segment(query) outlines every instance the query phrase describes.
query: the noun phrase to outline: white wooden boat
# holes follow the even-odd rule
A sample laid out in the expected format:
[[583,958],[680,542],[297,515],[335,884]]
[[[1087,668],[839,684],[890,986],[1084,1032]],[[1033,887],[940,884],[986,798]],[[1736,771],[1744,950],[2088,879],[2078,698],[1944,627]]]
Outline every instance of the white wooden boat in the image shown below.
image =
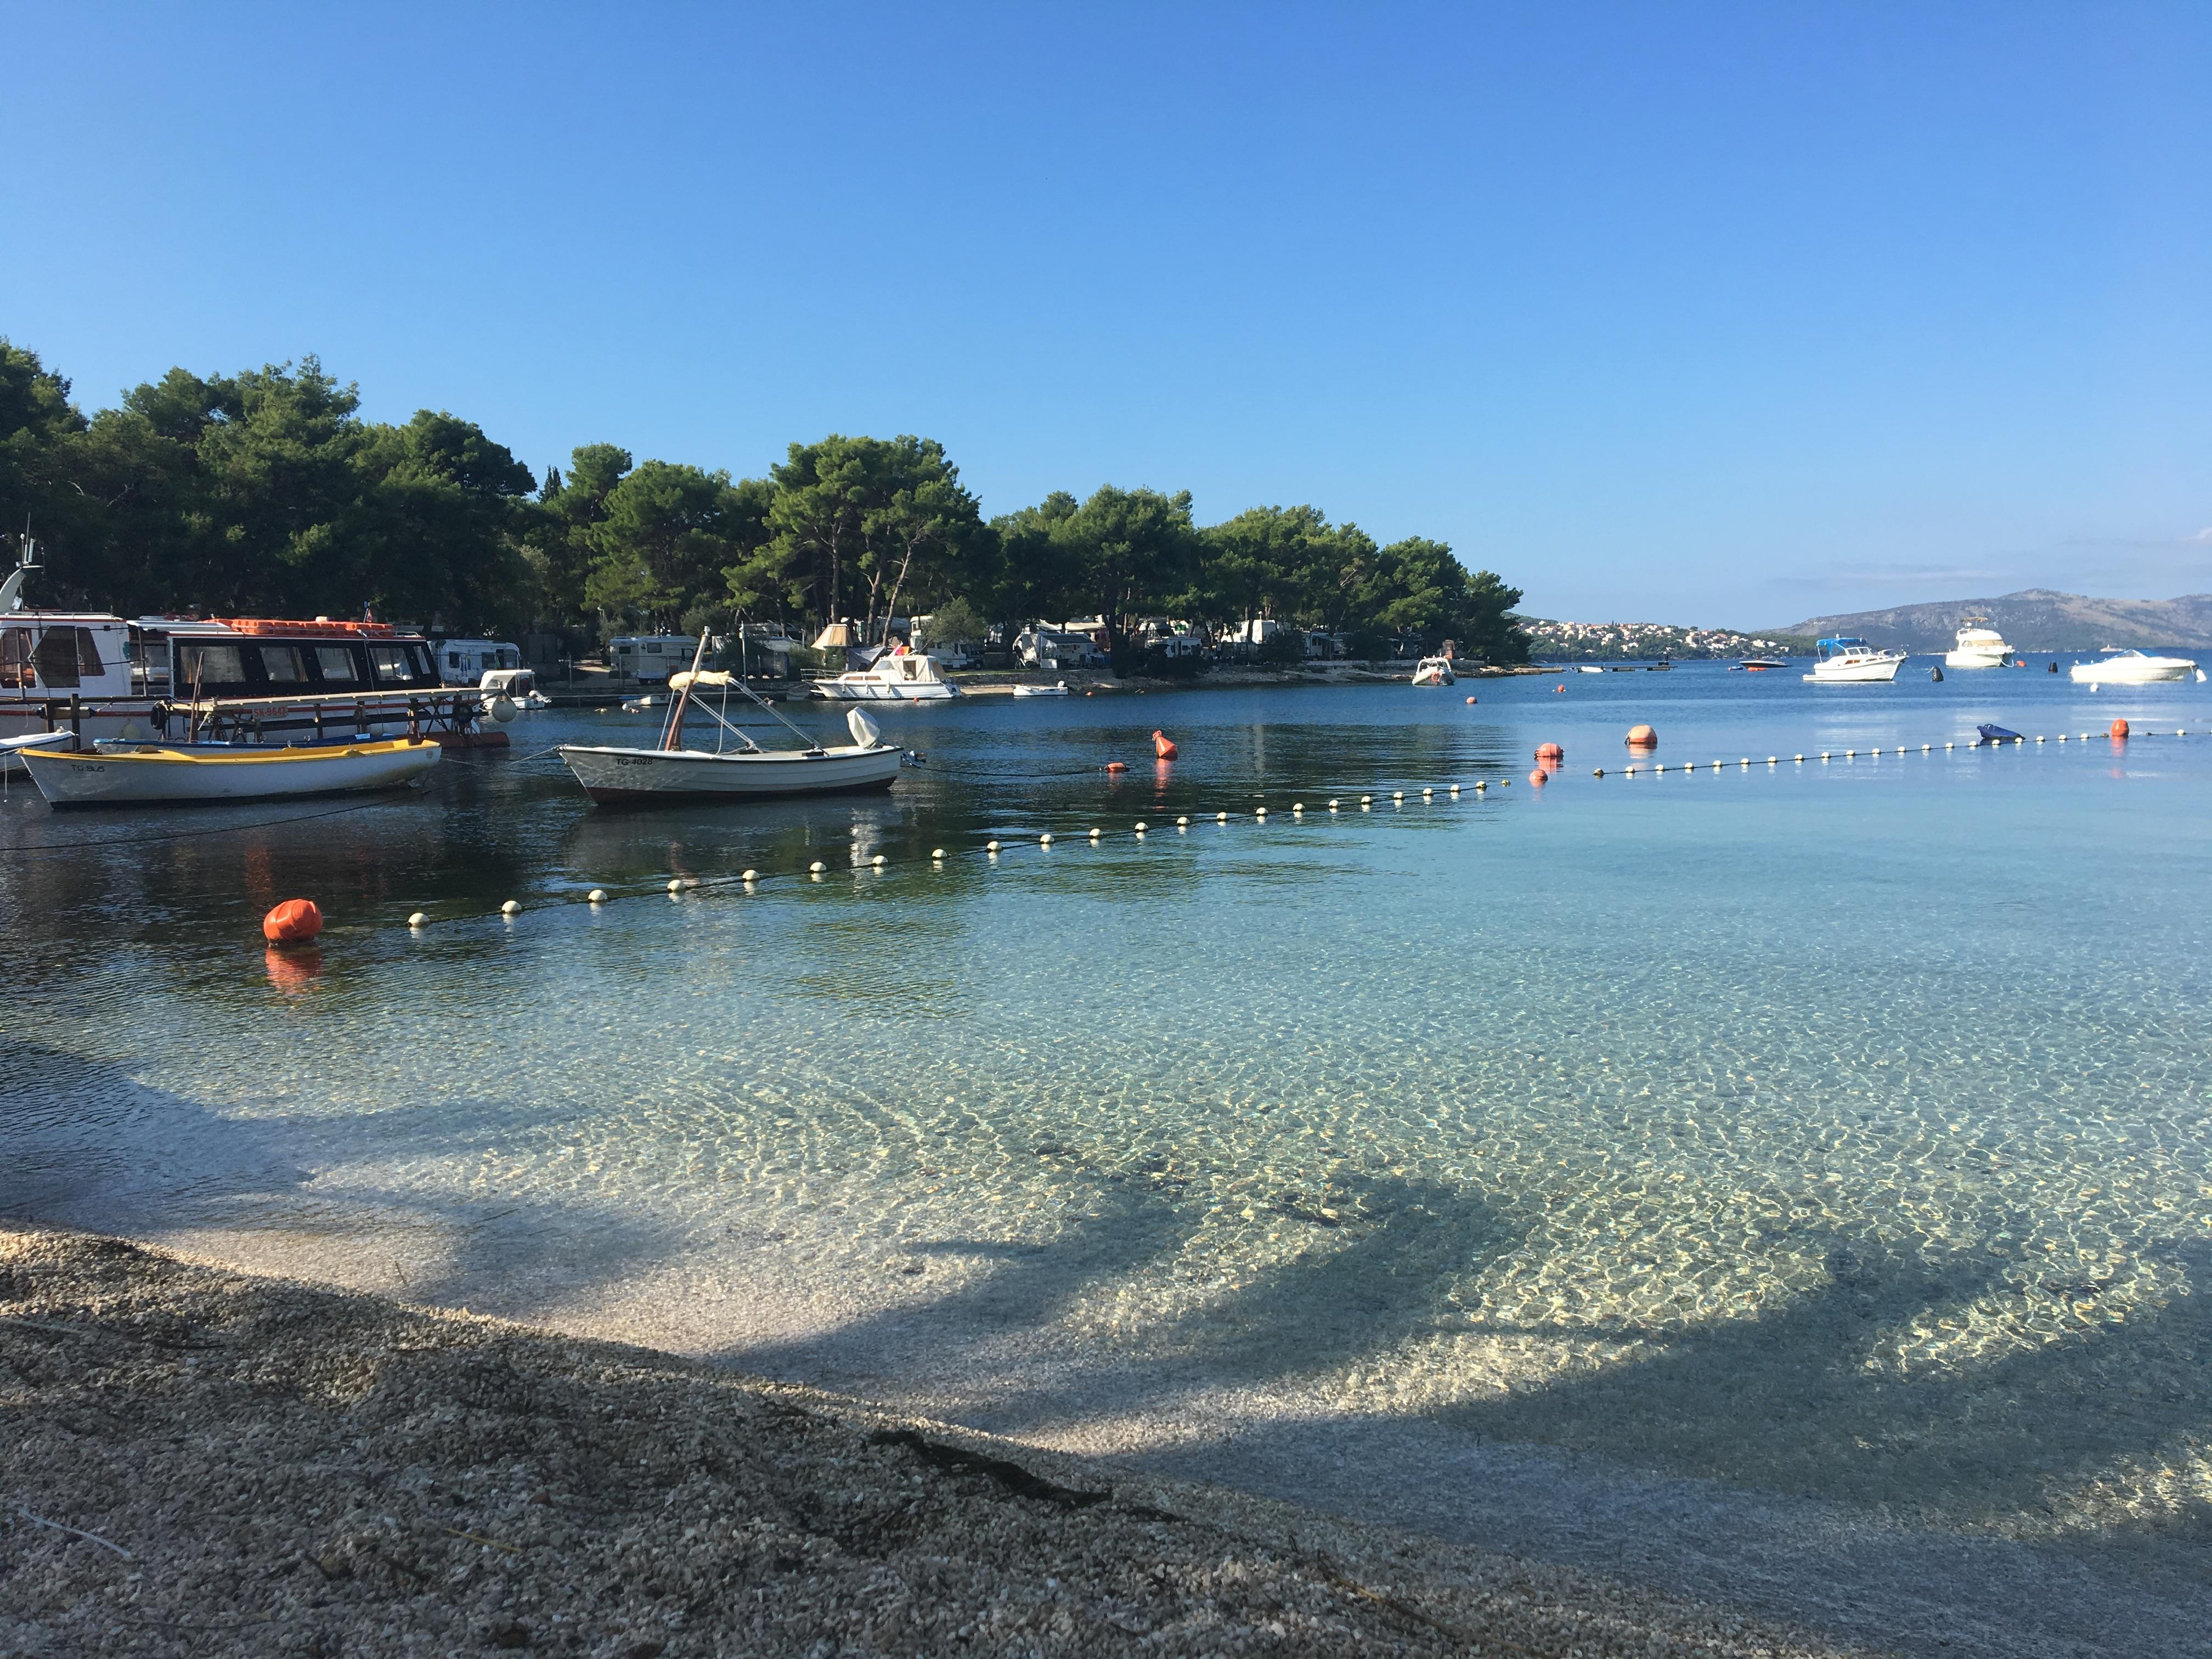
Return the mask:
[[2071,680],[2096,686],[2103,684],[2133,684],[2180,681],[2194,677],[2200,680],[2204,678],[2195,660],[2177,657],[2151,656],[2137,649],[2111,652],[2094,662],[2076,661],[2069,668]]
[[1449,658],[1439,656],[1420,659],[1410,682],[1416,686],[1449,686],[1456,682]]
[[944,678],[935,659],[926,654],[905,652],[883,654],[870,667],[812,683],[813,696],[829,701],[907,702],[945,700],[961,695],[957,687]]
[[[852,744],[824,746],[791,724],[734,674],[695,670],[670,678],[676,696],[659,746],[650,749],[604,745],[560,745],[558,752],[593,802],[603,804],[646,804],[683,800],[769,799],[883,789],[893,783],[906,757],[902,748],[882,742],[875,723],[858,708],[847,712]],[[738,692],[763,707],[794,732],[805,747],[764,750],[715,709],[706,707],[699,694],[710,690]],[[709,750],[684,747],[683,735],[687,713],[696,708],[742,746]]]
[[1802,676],[1805,682],[1816,684],[1891,683],[1907,656],[1904,652],[1878,652],[1862,638],[1838,636],[1820,639],[1816,645],[1817,659],[1814,671]]
[[410,783],[438,762],[443,750],[431,738],[416,738],[289,748],[108,742],[88,751],[65,751],[42,747],[23,748],[15,752],[52,805],[146,805],[243,800],[388,789]]
[[1066,683],[1061,681],[1052,685],[1018,684],[1013,687],[1012,695],[1017,697],[1040,697],[1066,696],[1070,694]]

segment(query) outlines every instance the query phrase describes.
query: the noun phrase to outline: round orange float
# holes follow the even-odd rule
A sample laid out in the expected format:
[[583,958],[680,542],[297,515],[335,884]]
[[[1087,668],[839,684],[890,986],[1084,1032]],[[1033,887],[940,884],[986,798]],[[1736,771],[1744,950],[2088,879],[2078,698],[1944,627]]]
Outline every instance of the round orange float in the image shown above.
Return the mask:
[[1472,706],[1476,704],[1477,701],[1476,697],[1473,696],[1468,696],[1465,700],[1467,704]]
[[1527,780],[1531,786],[1541,787],[1548,781],[1548,774],[1541,768],[1530,771]]
[[1109,773],[1120,773],[1127,771],[1128,767],[1127,763],[1117,761],[1106,763],[1105,769]]
[[2130,728],[2128,721],[2124,718],[2118,718],[2113,720],[2109,730],[2109,734],[2112,738],[2118,740],[2125,740],[2130,736]]
[[262,926],[265,939],[273,944],[295,944],[314,939],[323,928],[323,918],[318,907],[309,899],[293,899],[279,903],[265,915]]
[[1656,748],[1658,739],[1655,728],[1648,724],[1639,723],[1630,729],[1626,735],[1626,741],[1628,746],[1638,748]]
[[1547,741],[1539,745],[1534,750],[1534,758],[1540,763],[1548,762],[1557,763],[1564,761],[1564,750],[1559,743]]
[[1177,745],[1158,729],[1152,734],[1154,744],[1156,756],[1160,760],[1172,760],[1177,757],[1178,752]]

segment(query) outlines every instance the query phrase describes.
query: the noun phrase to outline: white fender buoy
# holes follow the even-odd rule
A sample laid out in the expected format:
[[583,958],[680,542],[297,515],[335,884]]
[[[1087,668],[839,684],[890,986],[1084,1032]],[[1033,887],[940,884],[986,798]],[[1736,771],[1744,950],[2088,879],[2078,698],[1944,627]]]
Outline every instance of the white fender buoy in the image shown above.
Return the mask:
[[818,860],[811,863],[809,868],[811,873],[819,874],[824,872],[827,867],[825,863]]
[[680,893],[683,888],[683,884],[681,880],[677,878],[671,878],[666,884],[666,890],[672,894]]
[[1766,758],[1766,763],[1771,767],[1778,764],[1778,757],[1771,756]]
[[1094,841],[1100,840],[1103,831],[1097,827],[1092,827],[1089,831],[1089,838]]
[[758,878],[758,872],[750,867],[741,872],[740,880],[748,884],[754,884]]
[[[871,862],[872,867],[882,866],[886,865],[888,861],[886,855],[879,854],[872,856]],[[1045,838],[1049,841],[1049,836]]]
[[1486,792],[1488,785],[1486,781],[1479,781],[1474,787],[1478,792]]
[[2059,743],[2063,744],[2069,741],[2069,734],[2062,732],[2058,734],[2057,740]]
[[1802,753],[1795,753],[1793,757],[1793,763],[1803,763],[1805,757]]
[[1395,801],[1401,801],[1405,799],[1404,791],[1393,792],[1392,799]]
[[1927,743],[1923,743],[1921,746],[1921,752],[1925,753],[1931,752],[1932,745]]
[[1636,764],[1632,764],[1626,768],[1625,775],[1631,777],[1635,776],[1639,769]]
[[2035,738],[2035,742],[2039,745],[2045,743],[2046,738],[2042,734],[2038,734]]
[[1856,749],[1851,749],[1845,751],[1847,758],[1856,758]]
[[1667,769],[1665,763],[1657,763],[1654,769],[1656,774],[1664,775]]
[[495,723],[505,725],[513,721],[520,712],[517,705],[506,696],[495,696],[486,707],[486,711]]
[[1955,743],[1948,741],[1947,741],[1945,747],[1947,750],[1955,750]]
[[1217,822],[1226,823],[1230,815],[1225,811],[1218,812]]
[[1461,793],[1461,786],[1455,783],[1449,786],[1449,793],[1454,795]]
[[1179,827],[1188,826],[1189,821],[1188,816],[1184,815],[1177,817],[1176,823]]
[[588,902],[593,905],[602,904],[607,900],[607,895],[604,889],[593,888],[587,896]]
[[846,722],[855,744],[864,749],[875,747],[880,739],[880,729],[875,720],[862,709],[854,708],[848,710]]
[[1339,800],[1333,797],[1327,804],[1329,810],[1333,811],[1339,810]]
[[1133,825],[1135,834],[1143,835],[1147,831],[1148,824],[1143,821],[1139,821]]
[[933,860],[941,862],[945,857],[945,849],[939,848],[932,849],[931,856]]
[[988,841],[986,847],[987,853],[995,854],[1000,849],[1000,844],[996,839]]
[[427,923],[428,918],[426,914],[419,911],[410,914],[407,920],[407,925],[411,928],[420,928]]
[[520,914],[523,908],[520,902],[511,899],[503,902],[501,908],[502,915],[511,916]]
[[1421,793],[1424,798],[1432,797],[1434,793],[1433,787],[1425,787]]

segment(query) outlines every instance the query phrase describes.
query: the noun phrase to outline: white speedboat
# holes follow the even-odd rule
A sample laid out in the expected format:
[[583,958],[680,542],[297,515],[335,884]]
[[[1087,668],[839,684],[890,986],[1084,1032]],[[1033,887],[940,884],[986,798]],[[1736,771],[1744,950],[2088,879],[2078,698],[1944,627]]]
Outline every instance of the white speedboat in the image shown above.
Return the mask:
[[2012,659],[2012,649],[2000,633],[1986,626],[1987,617],[1967,617],[1954,635],[1954,647],[1945,654],[1944,666],[1967,669],[2003,667]]
[[435,740],[417,738],[283,748],[219,744],[171,744],[110,740],[82,753],[35,746],[15,751],[52,805],[146,805],[267,799],[285,797],[389,789],[409,784],[439,762],[442,750]]
[[2205,678],[2196,660],[2179,657],[2153,656],[2136,649],[2112,651],[2094,662],[2077,661],[2069,668],[2071,680],[2094,686],[2103,684],[2135,684]]
[[815,696],[831,701],[938,701],[959,696],[959,689],[944,678],[936,661],[927,654],[902,651],[881,656],[869,667],[812,683],[812,690]]
[[[904,750],[883,742],[873,721],[858,708],[847,712],[853,744],[824,747],[776,713],[736,674],[694,671],[672,676],[670,682],[677,695],[659,747],[653,748],[562,744],[557,750],[591,799],[599,804],[647,804],[682,800],[765,799],[882,789],[893,783],[904,760]],[[760,705],[792,730],[805,747],[764,750],[726,719],[726,694],[733,690]],[[685,748],[683,735],[687,712],[696,707],[720,727],[714,750]],[[723,692],[724,713],[707,707],[700,694],[712,689]],[[732,736],[741,746],[732,750],[722,744]]]
[[1883,683],[1893,682],[1899,669],[1906,659],[1905,653],[1877,651],[1862,638],[1838,636],[1817,641],[1815,668],[1802,677],[1806,682],[1817,684]]
[[1456,682],[1449,658],[1438,656],[1421,659],[1411,678],[1411,683],[1417,686],[1449,686]]
[[1577,672],[1582,673],[1596,674],[1602,674],[1605,671],[1601,665],[1595,664],[1584,664],[1578,665]]
[[1017,697],[1037,697],[1066,696],[1071,694],[1064,680],[1051,685],[1018,684],[1012,688],[1012,695]]

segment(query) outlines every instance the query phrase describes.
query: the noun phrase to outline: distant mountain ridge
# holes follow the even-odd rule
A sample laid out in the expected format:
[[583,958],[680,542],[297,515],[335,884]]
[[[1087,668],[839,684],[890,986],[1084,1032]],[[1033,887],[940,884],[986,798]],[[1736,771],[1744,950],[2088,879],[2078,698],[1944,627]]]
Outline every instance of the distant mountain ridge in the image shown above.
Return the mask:
[[1814,617],[1778,631],[1802,635],[1857,635],[1878,646],[1922,653],[1948,650],[1966,617],[1984,617],[2016,650],[2039,652],[2094,651],[2112,647],[2212,649],[2212,594],[2191,594],[2162,601],[2106,599],[2045,589],[2031,589],[1993,598],[1911,605],[1876,611]]

